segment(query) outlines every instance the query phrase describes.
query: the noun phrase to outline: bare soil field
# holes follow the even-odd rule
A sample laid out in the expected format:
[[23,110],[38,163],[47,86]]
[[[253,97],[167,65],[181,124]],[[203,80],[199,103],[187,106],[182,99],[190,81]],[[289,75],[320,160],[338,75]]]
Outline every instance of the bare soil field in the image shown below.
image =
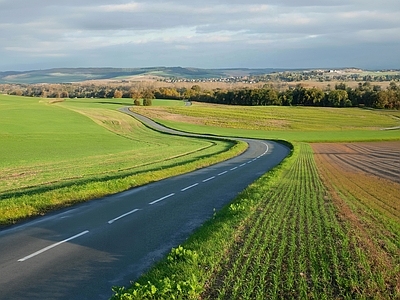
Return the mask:
[[371,262],[369,267],[366,263],[363,267],[365,272],[378,275],[371,277],[369,285],[373,285],[377,280],[381,280],[389,291],[390,289],[394,295],[400,296],[400,162],[400,141],[393,142],[379,142],[335,144],[324,143],[311,145],[313,149],[318,171],[331,196],[332,200],[338,211],[338,218],[348,225],[348,233],[356,247],[362,247],[368,254],[365,260]]
[[346,172],[359,172],[384,178],[395,182],[400,183],[400,141],[393,142],[381,142],[359,143],[335,144],[328,143],[322,144],[313,144],[312,146],[315,154],[322,156],[324,160],[328,160],[332,164],[336,164]]

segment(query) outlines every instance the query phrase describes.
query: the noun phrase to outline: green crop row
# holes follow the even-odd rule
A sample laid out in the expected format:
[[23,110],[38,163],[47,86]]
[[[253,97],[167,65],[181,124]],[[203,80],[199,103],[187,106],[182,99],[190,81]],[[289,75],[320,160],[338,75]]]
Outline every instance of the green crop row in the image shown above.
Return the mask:
[[227,275],[217,275],[218,280],[223,283],[216,299],[258,299],[311,298],[316,299],[351,298],[356,297],[355,291],[359,286],[359,276],[355,267],[351,262],[351,252],[348,239],[343,229],[336,219],[335,210],[328,200],[324,187],[319,179],[313,160],[312,153],[307,144],[301,144],[299,155],[294,164],[284,173],[281,181],[269,192],[264,195],[264,200],[257,205],[255,212],[246,223],[246,229],[242,233],[242,239],[246,242],[234,244],[231,248],[228,260],[234,267],[229,270]]
[[[138,288],[157,286],[160,280],[177,283],[184,282],[188,278],[196,278],[197,282],[191,282],[192,289],[187,294],[177,293],[179,299],[331,299],[365,299],[370,298],[393,299],[397,296],[395,290],[387,290],[382,275],[376,269],[368,268],[367,253],[354,242],[355,238],[348,223],[337,218],[337,211],[331,200],[330,195],[321,181],[315,163],[312,150],[308,144],[298,144],[292,155],[273,171],[266,174],[242,192],[234,202],[223,209],[193,235],[182,248],[196,254],[195,264],[191,259],[179,262],[166,259],[158,264],[129,288],[115,288],[114,299],[139,299],[131,296],[138,293]],[[163,299],[168,297],[158,288],[158,292],[149,297],[141,295],[142,299]],[[174,255],[175,248],[170,255]]]

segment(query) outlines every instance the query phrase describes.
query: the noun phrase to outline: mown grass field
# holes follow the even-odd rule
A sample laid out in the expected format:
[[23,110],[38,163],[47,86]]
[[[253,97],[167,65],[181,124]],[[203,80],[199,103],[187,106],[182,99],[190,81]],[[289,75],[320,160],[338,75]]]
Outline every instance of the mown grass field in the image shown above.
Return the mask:
[[278,139],[292,141],[319,142],[326,141],[359,141],[399,139],[399,130],[383,130],[385,129],[400,126],[400,111],[392,111],[376,110],[353,108],[325,108],[303,107],[276,107],[272,106],[260,107],[227,106],[201,103],[195,103],[191,106],[177,107],[134,107],[133,110],[150,117],[167,126],[185,131],[228,136],[240,136],[267,139]]
[[[398,299],[400,295],[400,232],[398,216],[400,185],[398,181],[398,152],[400,148],[400,130],[384,131],[379,129],[398,126],[398,111],[368,111],[359,109],[329,110],[320,109],[294,108],[285,108],[280,113],[288,116],[286,122],[277,121],[288,124],[294,119],[300,124],[287,129],[289,133],[276,136],[279,140],[294,136],[299,140],[309,141],[310,132],[319,132],[322,137],[310,140],[325,141],[375,140],[368,144],[356,143],[346,144],[293,142],[294,148],[292,155],[279,166],[259,179],[195,233],[185,244],[173,249],[166,259],[162,261],[136,281],[131,287],[116,287],[113,299],[208,299]],[[224,124],[232,124],[230,118],[236,119],[234,128],[224,125],[210,129],[213,134],[229,133],[240,136],[251,132],[250,136],[270,137],[270,132],[281,132],[267,128],[278,128],[282,125],[265,125],[264,131],[248,129],[248,122],[261,117],[253,118],[253,110],[259,109],[264,113],[271,108],[246,108],[211,106],[205,109],[208,120],[225,120]],[[201,124],[195,108],[185,108],[135,108],[165,124],[188,131],[203,132],[208,125]],[[274,124],[274,114],[279,119],[279,112],[275,112],[267,120],[267,124]],[[341,127],[341,135],[331,134]],[[323,113],[334,114],[330,119]],[[394,142],[378,142],[387,139]]]
[[[119,101],[90,99],[82,100],[50,101],[46,99],[17,97],[0,95],[0,225],[8,224],[27,217],[42,214],[52,209],[102,196],[173,175],[179,172],[184,172],[224,159],[233,154],[226,151],[233,147],[233,142],[199,139],[191,139],[167,135],[150,130],[134,119],[117,111],[119,107],[129,105],[131,101],[123,100]],[[231,151],[243,151],[243,146],[236,146]],[[178,102],[173,102],[168,105],[184,105]]]

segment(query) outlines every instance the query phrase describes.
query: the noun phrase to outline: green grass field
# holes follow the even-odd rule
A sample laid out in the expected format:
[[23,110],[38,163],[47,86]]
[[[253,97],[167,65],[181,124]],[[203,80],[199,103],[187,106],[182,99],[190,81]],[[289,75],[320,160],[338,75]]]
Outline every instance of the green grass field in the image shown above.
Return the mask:
[[385,129],[400,126],[400,111],[375,110],[354,108],[325,108],[303,107],[277,107],[273,106],[259,107],[228,106],[199,103],[194,103],[191,107],[133,107],[134,111],[144,114],[167,126],[181,130],[191,132],[204,133],[227,136],[233,136],[294,141],[316,142],[327,141],[357,141],[380,140],[394,140],[400,138],[400,130],[383,130]]
[[[53,208],[119,191],[164,177],[173,175],[180,168],[179,172],[185,172],[183,165],[186,165],[187,171],[220,159],[226,159],[227,151],[233,146],[232,142],[188,138],[166,135],[150,130],[131,117],[117,111],[117,108],[130,104],[132,100],[121,100],[117,101],[96,99],[56,101],[38,98],[16,97],[1,95],[0,103],[0,224],[6,224],[25,217],[40,214]],[[233,151],[243,151],[243,145],[242,150],[236,147]],[[179,105],[179,102],[172,102],[172,105]]]

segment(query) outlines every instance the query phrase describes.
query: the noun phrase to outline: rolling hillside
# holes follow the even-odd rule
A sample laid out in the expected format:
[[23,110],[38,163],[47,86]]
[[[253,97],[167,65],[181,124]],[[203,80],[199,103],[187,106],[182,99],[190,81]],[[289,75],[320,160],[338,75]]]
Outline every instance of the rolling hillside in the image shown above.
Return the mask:
[[57,68],[44,70],[16,71],[0,72],[0,83],[22,83],[26,84],[43,83],[57,83],[78,82],[88,80],[99,80],[116,79],[120,80],[134,76],[141,75],[145,75],[157,77],[170,77],[195,79],[208,78],[216,78],[234,76],[240,76],[266,74],[283,70],[270,68],[266,69],[247,69],[243,68],[223,69],[204,69],[194,68],[172,67],[150,67],[148,68]]

